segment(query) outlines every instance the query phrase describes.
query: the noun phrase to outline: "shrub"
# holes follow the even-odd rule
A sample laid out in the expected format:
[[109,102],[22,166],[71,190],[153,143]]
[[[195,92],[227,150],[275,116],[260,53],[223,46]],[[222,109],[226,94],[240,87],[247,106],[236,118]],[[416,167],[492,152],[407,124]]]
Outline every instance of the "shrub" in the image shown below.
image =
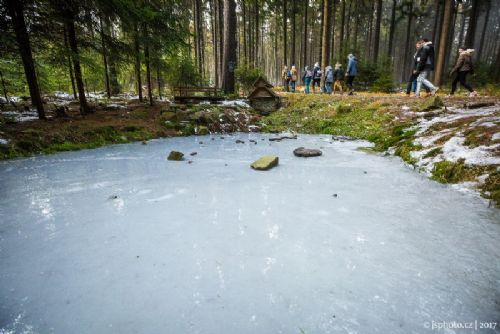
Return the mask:
[[235,69],[235,74],[238,86],[246,96],[250,91],[254,82],[256,81],[259,76],[265,77],[261,69],[260,68],[256,68],[249,64],[245,60]]

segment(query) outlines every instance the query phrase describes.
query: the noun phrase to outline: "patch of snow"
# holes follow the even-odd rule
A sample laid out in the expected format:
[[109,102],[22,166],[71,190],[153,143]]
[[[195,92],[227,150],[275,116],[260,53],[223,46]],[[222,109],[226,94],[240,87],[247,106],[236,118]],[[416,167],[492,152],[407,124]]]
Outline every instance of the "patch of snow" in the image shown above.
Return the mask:
[[0,138],[0,145],[7,145],[9,142],[9,140],[7,139]]
[[0,112],[0,114],[7,117],[12,119],[16,122],[24,122],[28,121],[37,120],[38,119],[38,115],[36,111],[32,111],[24,112],[21,113],[16,111],[3,111],[5,112]]
[[222,105],[227,106],[233,106],[231,107],[237,106],[246,108],[250,108],[250,106],[245,100],[241,99],[238,100],[222,101]]
[[453,137],[443,145],[442,149],[444,158],[450,161],[456,161],[460,159],[465,159],[465,162],[469,164],[483,165],[494,164],[500,164],[500,157],[496,156],[493,156],[491,151],[495,149],[500,147],[500,144],[497,144],[489,146],[480,146],[473,148],[468,148],[463,145],[465,138],[463,137],[457,136]]
[[54,96],[59,99],[66,100],[72,100],[73,98],[73,96],[67,93],[58,91],[54,93]]
[[116,103],[113,103],[106,105],[106,108],[111,109],[123,109],[126,107],[124,106]]
[[500,132],[495,132],[497,133],[493,134],[492,138],[491,138],[493,141],[498,140],[500,140]]

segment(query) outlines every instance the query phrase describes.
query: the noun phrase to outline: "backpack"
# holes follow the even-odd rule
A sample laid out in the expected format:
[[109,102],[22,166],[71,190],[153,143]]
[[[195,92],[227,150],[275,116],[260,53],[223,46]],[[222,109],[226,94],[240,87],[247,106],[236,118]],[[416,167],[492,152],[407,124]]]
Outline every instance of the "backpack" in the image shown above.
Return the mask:
[[322,71],[320,69],[316,71],[316,75],[315,75],[314,79],[320,79],[322,75]]
[[312,77],[313,74],[312,73],[310,70],[307,70],[305,74],[305,77],[310,77],[308,78]]
[[333,82],[334,77],[333,75],[333,71],[331,70],[329,70],[326,74],[326,82]]
[[290,69],[287,73],[287,76],[286,76],[289,81],[292,77],[292,75]]

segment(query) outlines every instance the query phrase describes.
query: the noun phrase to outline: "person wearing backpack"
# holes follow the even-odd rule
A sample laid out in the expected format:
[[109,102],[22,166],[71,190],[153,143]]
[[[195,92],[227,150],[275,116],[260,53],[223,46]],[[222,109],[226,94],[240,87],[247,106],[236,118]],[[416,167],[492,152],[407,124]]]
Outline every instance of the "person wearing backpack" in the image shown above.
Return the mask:
[[357,74],[357,65],[358,61],[356,57],[352,54],[348,54],[348,62],[347,69],[345,75],[347,78],[347,82],[346,80],[347,85],[349,88],[349,95],[353,95],[354,90],[353,86],[353,82],[355,77]]
[[342,84],[344,77],[344,72],[341,64],[337,62],[335,66],[335,71],[333,72],[334,84],[333,91],[334,95],[338,87],[338,89],[340,92],[341,95],[343,91]]
[[414,72],[414,74],[418,75],[417,80],[417,84],[415,92],[415,97],[420,97],[420,92],[423,85],[427,86],[431,90],[431,94],[433,97],[440,88],[435,86],[426,78],[429,76],[430,72],[434,70],[435,62],[435,52],[434,47],[432,42],[427,39],[420,39],[419,41],[422,45],[418,55],[418,60]]
[[315,92],[315,90],[316,84],[320,89],[321,82],[322,72],[318,62],[316,62],[313,69],[313,74],[312,78],[313,84],[313,92]]
[[302,80],[305,86],[305,93],[308,94],[310,93],[310,84],[312,80],[313,74],[311,70],[310,71],[308,66],[305,66],[304,74],[302,78]]
[[453,96],[456,90],[458,82],[465,88],[470,92],[469,96],[477,96],[477,94],[471,86],[466,82],[466,77],[469,73],[473,74],[472,53],[475,51],[472,49],[466,49],[463,47],[458,48],[459,56],[456,64],[450,73],[451,77],[455,72],[455,77],[452,83],[451,93],[448,95]]
[[298,72],[295,65],[292,65],[290,72],[290,78],[291,90],[293,94],[296,90],[296,84],[298,77]]
[[291,77],[290,71],[288,69],[287,65],[284,65],[282,72],[282,77],[283,87],[284,91],[289,92],[289,85]]
[[326,93],[331,94],[332,92],[332,86],[334,81],[333,70],[331,66],[327,66],[325,69],[325,87]]

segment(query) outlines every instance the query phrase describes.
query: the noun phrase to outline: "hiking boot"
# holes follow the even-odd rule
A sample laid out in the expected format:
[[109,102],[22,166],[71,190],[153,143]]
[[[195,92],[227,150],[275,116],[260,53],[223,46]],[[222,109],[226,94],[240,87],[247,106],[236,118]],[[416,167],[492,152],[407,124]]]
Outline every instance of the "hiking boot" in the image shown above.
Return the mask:
[[470,97],[477,97],[478,96],[477,92],[474,91],[470,93],[469,96]]
[[435,96],[437,92],[439,89],[439,87],[435,87],[435,89],[431,91],[431,96]]

